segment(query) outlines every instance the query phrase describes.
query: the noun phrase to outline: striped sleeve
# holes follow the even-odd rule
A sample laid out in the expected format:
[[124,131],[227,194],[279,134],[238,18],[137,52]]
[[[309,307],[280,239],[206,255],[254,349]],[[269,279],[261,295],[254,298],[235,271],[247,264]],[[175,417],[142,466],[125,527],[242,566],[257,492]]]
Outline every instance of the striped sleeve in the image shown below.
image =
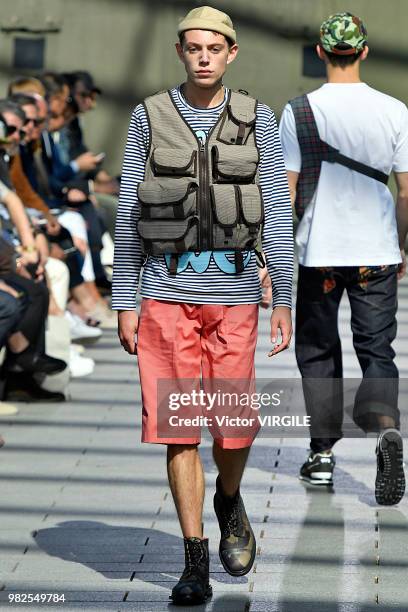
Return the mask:
[[136,229],[136,222],[140,215],[137,193],[138,184],[144,179],[145,168],[149,141],[149,132],[147,118],[143,105],[139,105],[133,112],[130,123],[122,168],[122,174],[115,232],[115,241],[112,298],[112,309],[121,310],[134,310],[136,306],[136,300],[143,257],[140,239]]
[[273,307],[280,306],[292,306],[293,256],[293,226],[292,209],[286,172],[275,114],[266,106],[260,103],[259,107],[257,127],[257,143],[260,150],[260,182],[265,210],[265,220],[262,238],[262,245],[266,258],[268,271],[272,281]]

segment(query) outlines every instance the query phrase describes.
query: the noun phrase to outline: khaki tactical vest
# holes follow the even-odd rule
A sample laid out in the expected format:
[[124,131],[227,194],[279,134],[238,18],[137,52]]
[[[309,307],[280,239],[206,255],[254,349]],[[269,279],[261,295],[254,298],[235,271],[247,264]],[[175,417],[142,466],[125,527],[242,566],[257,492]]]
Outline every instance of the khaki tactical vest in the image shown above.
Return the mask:
[[145,106],[150,132],[150,146],[145,171],[145,180],[138,185],[138,195],[141,211],[137,226],[145,255],[172,254],[170,269],[171,274],[176,274],[178,254],[188,251],[198,252],[205,251],[230,250],[235,252],[236,273],[243,270],[243,251],[254,249],[260,240],[264,214],[258,174],[259,156],[255,138],[256,100],[242,93],[230,91],[226,105],[217,122],[207,136],[206,143],[199,139],[180,114],[169,92],[161,92],[146,99]]

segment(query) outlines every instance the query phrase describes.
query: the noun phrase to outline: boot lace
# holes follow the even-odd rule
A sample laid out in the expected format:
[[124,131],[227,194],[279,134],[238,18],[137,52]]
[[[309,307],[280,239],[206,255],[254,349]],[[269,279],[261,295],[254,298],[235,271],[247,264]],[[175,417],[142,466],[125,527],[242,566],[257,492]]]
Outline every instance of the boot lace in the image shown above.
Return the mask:
[[199,566],[205,561],[205,555],[204,551],[203,546],[200,542],[193,542],[189,541],[191,542],[186,543],[185,549],[186,555],[186,566],[182,577],[186,578],[197,575]]
[[223,538],[227,538],[233,535],[236,537],[243,537],[245,530],[241,509],[240,499],[238,495],[237,498],[233,501],[229,507],[225,509],[224,514],[224,521],[225,519],[224,527],[222,535]]

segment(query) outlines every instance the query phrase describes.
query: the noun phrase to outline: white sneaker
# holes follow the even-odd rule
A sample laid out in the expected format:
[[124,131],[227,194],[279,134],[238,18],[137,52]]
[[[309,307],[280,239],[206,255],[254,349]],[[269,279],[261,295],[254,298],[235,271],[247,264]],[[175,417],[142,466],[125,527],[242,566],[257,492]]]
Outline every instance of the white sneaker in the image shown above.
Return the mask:
[[84,346],[80,344],[72,343],[71,346],[74,351],[78,354],[81,355],[85,352],[85,348]]
[[11,416],[15,415],[19,412],[17,408],[14,405],[0,401],[0,416]]
[[95,339],[99,338],[102,334],[102,330],[96,327],[92,327],[87,325],[80,317],[74,314],[67,310],[65,313],[65,317],[69,323],[70,334],[71,340],[88,339]]
[[90,374],[94,371],[95,366],[95,362],[90,358],[83,357],[77,353],[75,349],[74,350],[71,345],[70,350],[69,367],[70,373],[72,378],[82,377],[86,376]]

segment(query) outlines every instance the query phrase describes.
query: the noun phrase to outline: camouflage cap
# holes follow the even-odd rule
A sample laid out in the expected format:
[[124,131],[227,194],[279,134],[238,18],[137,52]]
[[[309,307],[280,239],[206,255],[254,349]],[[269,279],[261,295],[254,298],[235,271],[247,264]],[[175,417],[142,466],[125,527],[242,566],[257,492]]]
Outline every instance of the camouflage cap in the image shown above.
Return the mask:
[[341,55],[350,55],[358,53],[364,48],[367,42],[367,31],[361,19],[347,12],[334,14],[322,23],[320,30],[320,42],[324,50],[330,53]]

